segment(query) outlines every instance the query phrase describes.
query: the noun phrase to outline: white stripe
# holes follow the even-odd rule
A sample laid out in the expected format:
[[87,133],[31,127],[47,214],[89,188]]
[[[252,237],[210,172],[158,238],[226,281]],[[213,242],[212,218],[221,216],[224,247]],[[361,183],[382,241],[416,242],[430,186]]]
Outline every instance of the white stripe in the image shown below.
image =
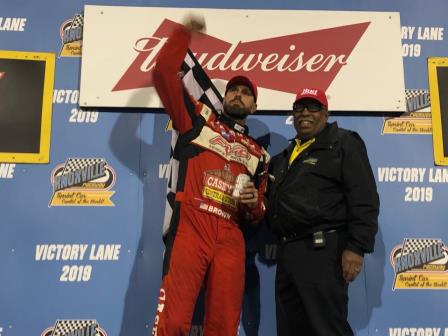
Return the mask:
[[195,77],[194,79],[193,71],[190,71],[184,75],[183,80],[182,78],[185,87],[188,91],[193,97],[193,98],[197,100],[203,95],[204,91],[196,81]]
[[192,68],[196,65],[195,64],[193,60],[187,52],[185,59],[184,58],[184,62],[191,68]]

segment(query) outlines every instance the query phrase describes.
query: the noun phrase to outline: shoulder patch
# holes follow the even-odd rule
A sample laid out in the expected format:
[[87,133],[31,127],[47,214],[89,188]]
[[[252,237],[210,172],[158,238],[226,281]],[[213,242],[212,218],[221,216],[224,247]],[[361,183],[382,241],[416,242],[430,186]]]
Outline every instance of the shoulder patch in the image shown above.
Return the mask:
[[318,161],[318,159],[316,158],[310,157],[306,159],[302,162],[305,164],[316,165]]
[[200,113],[200,115],[206,120],[204,121],[208,121],[210,117],[213,113],[211,109],[207,106],[204,104],[203,103],[202,109]]

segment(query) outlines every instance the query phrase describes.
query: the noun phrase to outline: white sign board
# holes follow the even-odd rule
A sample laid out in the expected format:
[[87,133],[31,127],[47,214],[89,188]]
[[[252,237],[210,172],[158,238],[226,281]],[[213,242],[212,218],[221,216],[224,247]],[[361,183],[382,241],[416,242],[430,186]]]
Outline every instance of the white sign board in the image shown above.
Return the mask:
[[259,87],[258,110],[290,110],[296,93],[300,88],[311,87],[325,90],[329,98],[329,109],[333,111],[405,112],[405,94],[399,13],[382,12],[269,10],[242,10],[95,6],[86,5],[84,13],[83,53],[81,72],[80,105],[104,107],[158,107],[162,106],[152,85],[152,72],[159,52],[175,26],[182,22],[188,13],[196,13],[204,16],[207,28],[204,34],[193,38],[190,47],[204,69],[221,92],[230,78],[241,73],[252,79]]

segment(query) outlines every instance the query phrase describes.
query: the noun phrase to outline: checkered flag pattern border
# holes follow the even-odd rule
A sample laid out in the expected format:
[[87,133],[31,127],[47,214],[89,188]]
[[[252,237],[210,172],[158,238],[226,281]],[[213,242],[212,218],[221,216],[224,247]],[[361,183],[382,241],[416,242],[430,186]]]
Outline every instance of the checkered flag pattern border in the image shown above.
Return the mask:
[[430,91],[421,89],[419,90],[410,90],[406,89],[405,92],[405,94],[406,100],[429,93],[429,92]]
[[[220,114],[223,108],[221,95],[196,59],[191,50],[188,50],[180,70],[179,75],[186,89],[193,98],[201,102],[210,108],[216,113]],[[165,211],[162,231],[162,235],[165,237],[169,229],[174,206],[179,167],[179,161],[174,159],[173,155],[179,134],[176,130],[172,130],[171,149],[169,165],[169,175],[167,187],[167,191]]]
[[53,330],[52,336],[65,336],[75,331],[85,329],[89,327],[94,326],[95,330],[95,336],[100,336],[98,328],[98,324],[96,320],[57,320]]
[[218,113],[221,113],[222,109],[222,101],[223,99],[221,95],[196,59],[191,50],[188,50],[181,68],[183,75],[182,80],[189,93],[197,100],[200,101]]
[[73,28],[79,27],[83,27],[83,15],[81,14],[76,14],[72,20],[72,23],[70,27]]
[[402,252],[402,256],[409,254],[427,247],[435,245],[443,241],[440,240],[442,239],[433,239],[411,238],[406,238],[403,243]]
[[179,134],[176,130],[172,129],[171,147],[170,158],[168,170],[169,169],[168,177],[167,192],[163,225],[162,232],[162,236],[166,236],[169,228],[174,206],[176,190],[179,168],[179,161],[173,158],[174,151],[177,141]]
[[66,162],[63,173],[62,174],[70,173],[71,172],[100,163],[106,161],[102,158],[69,158]]

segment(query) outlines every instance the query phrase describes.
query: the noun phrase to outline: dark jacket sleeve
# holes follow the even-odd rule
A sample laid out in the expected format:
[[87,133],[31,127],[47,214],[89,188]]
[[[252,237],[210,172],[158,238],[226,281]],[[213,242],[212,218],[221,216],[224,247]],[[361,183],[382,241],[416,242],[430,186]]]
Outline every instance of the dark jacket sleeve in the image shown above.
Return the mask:
[[369,253],[373,251],[374,247],[375,236],[378,229],[379,201],[375,180],[370,164],[364,142],[356,132],[349,132],[342,142],[343,154],[342,169],[344,188],[347,205],[347,222],[349,238],[346,248],[358,254]]

